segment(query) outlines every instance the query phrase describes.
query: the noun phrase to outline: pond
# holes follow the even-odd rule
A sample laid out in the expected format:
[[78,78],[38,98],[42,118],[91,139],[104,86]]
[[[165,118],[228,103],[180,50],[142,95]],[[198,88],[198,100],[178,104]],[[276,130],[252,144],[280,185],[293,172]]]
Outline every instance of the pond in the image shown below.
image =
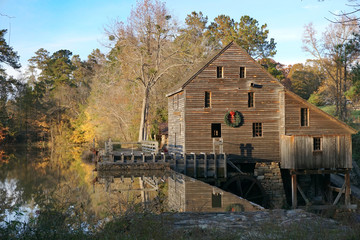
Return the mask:
[[81,225],[85,229],[98,226],[101,221],[105,221],[113,217],[131,212],[160,212],[166,210],[161,205],[165,197],[166,189],[166,184],[161,178],[147,177],[117,178],[109,177],[103,178],[97,177],[97,173],[93,171],[95,167],[91,160],[90,152],[84,158],[83,149],[74,147],[68,148],[64,151],[52,151],[44,149],[17,146],[0,150],[0,192],[1,196],[0,215],[0,223],[2,227],[16,223],[19,227],[22,223],[31,221],[45,215],[52,217],[60,217],[69,224]]

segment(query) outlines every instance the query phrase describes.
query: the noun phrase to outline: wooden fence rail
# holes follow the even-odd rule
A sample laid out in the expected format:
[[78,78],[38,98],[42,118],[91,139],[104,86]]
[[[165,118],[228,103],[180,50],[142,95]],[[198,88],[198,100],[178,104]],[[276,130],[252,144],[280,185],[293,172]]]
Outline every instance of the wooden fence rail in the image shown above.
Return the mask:
[[159,145],[157,141],[152,141],[132,142],[113,142],[110,137],[109,140],[105,142],[104,151],[105,151],[105,155],[113,155],[114,153],[114,145],[119,145],[122,147],[121,148],[125,145],[131,145],[131,148],[129,148],[133,153],[134,151],[134,149],[140,149],[141,147],[141,151],[145,153],[153,153],[157,154],[159,150]]

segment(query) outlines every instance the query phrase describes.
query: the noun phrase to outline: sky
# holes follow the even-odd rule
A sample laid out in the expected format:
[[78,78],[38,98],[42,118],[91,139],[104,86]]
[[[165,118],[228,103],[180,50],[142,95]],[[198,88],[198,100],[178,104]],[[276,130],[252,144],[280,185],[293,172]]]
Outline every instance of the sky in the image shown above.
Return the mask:
[[[0,29],[8,29],[6,40],[20,56],[20,61],[22,65],[21,71],[24,72],[30,59],[38,49],[43,48],[52,53],[62,49],[70,50],[74,54],[80,55],[82,60],[86,60],[88,55],[98,47],[102,52],[107,53],[109,49],[105,47],[107,41],[104,29],[115,19],[126,22],[131,10],[136,4],[136,0],[0,0],[0,14],[5,16],[0,16]],[[320,35],[330,23],[328,19],[334,20],[335,16],[331,14],[352,10],[347,0],[245,0],[165,0],[166,6],[172,15],[180,24],[184,24],[184,18],[193,11],[201,12],[208,17],[210,23],[218,15],[225,14],[237,21],[245,14],[259,21],[259,25],[266,24],[269,31],[269,37],[275,38],[277,53],[274,58],[278,62],[285,64],[303,63],[312,57],[302,50],[302,37],[305,25],[311,22]],[[16,76],[20,74],[10,68],[6,68],[9,75]]]

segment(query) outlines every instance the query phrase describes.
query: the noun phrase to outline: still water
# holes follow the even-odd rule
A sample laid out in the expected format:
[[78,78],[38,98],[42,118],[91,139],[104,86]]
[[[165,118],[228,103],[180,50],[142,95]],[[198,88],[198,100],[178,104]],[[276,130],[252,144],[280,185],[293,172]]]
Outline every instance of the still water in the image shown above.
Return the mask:
[[34,219],[46,209],[57,211],[76,217],[79,222],[91,224],[97,223],[101,220],[131,211],[150,211],[157,212],[165,210],[161,205],[164,195],[162,180],[158,178],[143,178],[135,177],[131,178],[97,177],[97,173],[93,171],[95,167],[91,160],[91,155],[84,156],[82,148],[68,148],[64,151],[55,151],[26,147],[13,147],[0,150],[0,223],[4,224],[14,220],[24,222]]

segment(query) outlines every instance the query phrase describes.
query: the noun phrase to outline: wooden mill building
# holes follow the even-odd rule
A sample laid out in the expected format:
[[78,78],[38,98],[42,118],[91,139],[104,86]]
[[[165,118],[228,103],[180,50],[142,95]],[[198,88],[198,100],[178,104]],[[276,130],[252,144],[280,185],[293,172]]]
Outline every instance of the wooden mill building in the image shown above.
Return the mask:
[[[222,150],[225,154],[234,154],[239,162],[243,161],[255,163],[253,170],[255,175],[266,165],[276,166],[281,169],[282,179],[275,180],[291,187],[292,203],[296,208],[297,202],[297,194],[299,187],[296,180],[298,175],[318,175],[327,176],[331,173],[345,173],[347,185],[338,191],[347,193],[346,201],[349,205],[349,170],[352,166],[352,148],[351,137],[356,131],[344,123],[322,111],[288,90],[265,70],[240,47],[232,42],[213,55],[180,82],[172,91],[167,94],[168,102],[169,152],[184,153],[194,153],[219,151],[218,145],[220,141]],[[306,193],[300,189],[301,196],[306,200]]]

